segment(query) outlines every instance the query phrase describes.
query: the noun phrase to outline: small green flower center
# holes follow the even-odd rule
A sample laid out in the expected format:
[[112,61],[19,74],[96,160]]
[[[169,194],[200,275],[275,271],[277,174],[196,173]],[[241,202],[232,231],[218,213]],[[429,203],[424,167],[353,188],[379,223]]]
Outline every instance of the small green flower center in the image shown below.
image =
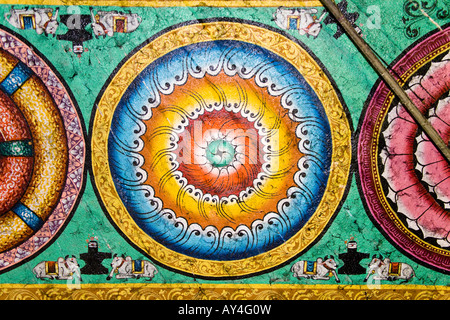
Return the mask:
[[211,164],[215,167],[219,168],[224,167],[228,165],[233,161],[235,154],[235,150],[233,145],[225,140],[221,139],[219,140],[215,140],[211,142],[207,145],[206,153],[206,157]]

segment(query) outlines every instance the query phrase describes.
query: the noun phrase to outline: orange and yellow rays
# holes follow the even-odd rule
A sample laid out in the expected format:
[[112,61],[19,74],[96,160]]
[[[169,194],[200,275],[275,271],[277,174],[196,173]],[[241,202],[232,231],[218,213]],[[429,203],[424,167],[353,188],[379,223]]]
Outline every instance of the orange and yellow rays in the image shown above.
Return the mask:
[[[267,212],[277,211],[277,203],[286,196],[288,188],[294,186],[294,174],[298,170],[297,164],[302,155],[297,146],[299,141],[295,134],[295,123],[280,121],[286,112],[281,106],[280,97],[274,97],[256,85],[253,79],[244,80],[238,76],[231,77],[221,73],[216,76],[207,75],[201,79],[189,78],[185,85],[176,87],[170,95],[162,96],[160,105],[154,109],[152,118],[145,123],[148,128],[159,128],[146,133],[143,137],[146,147],[141,153],[146,160],[143,169],[149,174],[146,183],[154,187],[156,196],[162,200],[166,207],[174,211],[177,216],[183,216],[190,223],[196,223],[203,227],[214,224],[219,230],[227,226],[235,228],[242,224],[249,226],[257,219],[262,219]],[[234,156],[229,165],[218,168],[210,164],[204,154],[208,143],[219,138],[228,141],[234,148]]]

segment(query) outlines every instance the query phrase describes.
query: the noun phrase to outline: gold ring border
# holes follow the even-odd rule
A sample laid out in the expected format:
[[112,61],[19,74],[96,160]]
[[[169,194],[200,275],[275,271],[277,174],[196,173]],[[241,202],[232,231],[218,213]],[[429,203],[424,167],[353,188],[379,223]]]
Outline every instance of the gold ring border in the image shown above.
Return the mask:
[[[124,63],[112,79],[99,100],[92,127],[92,166],[94,179],[101,199],[111,218],[123,233],[138,247],[145,252],[153,259],[173,269],[187,273],[207,277],[237,277],[265,271],[275,267],[289,260],[311,245],[325,228],[338,208],[346,190],[349,177],[352,156],[351,139],[352,135],[347,116],[331,82],[313,58],[298,44],[278,33],[255,25],[224,21],[186,25],[169,31],[144,46]],[[122,203],[113,183],[109,168],[107,142],[112,118],[116,107],[125,91],[137,75],[154,60],[177,48],[187,45],[212,40],[237,40],[252,43],[265,48],[284,58],[297,68],[316,93],[323,105],[330,124],[333,150],[329,180],[323,197],[315,213],[298,233],[276,248],[253,257],[230,261],[217,261],[192,258],[168,249],[151,238],[137,226]]]

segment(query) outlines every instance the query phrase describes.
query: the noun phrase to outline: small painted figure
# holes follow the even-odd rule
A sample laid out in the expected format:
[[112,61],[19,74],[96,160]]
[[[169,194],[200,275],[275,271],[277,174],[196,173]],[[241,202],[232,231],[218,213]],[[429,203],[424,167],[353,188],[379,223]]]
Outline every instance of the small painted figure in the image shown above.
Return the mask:
[[37,34],[45,34],[46,36],[50,34],[54,36],[59,24],[57,18],[58,18],[59,8],[56,8],[55,12],[50,8],[27,8],[21,9],[17,9],[11,8],[10,12],[5,12],[4,17],[10,24],[19,29],[27,30],[30,29],[34,29]]
[[366,272],[365,268],[360,265],[360,261],[363,259],[369,258],[369,253],[362,253],[357,251],[357,242],[352,238],[347,243],[347,252],[339,254],[339,259],[343,261],[344,265],[339,269],[339,273],[341,274],[354,275],[359,274],[363,274]]
[[281,28],[288,30],[298,30],[300,35],[312,36],[313,38],[317,38],[322,28],[321,23],[327,12],[324,10],[321,14],[319,18],[314,14],[318,14],[318,10],[314,8],[304,8],[294,9],[279,7],[273,15],[273,21]]
[[[338,4],[337,5],[339,9],[343,14],[347,20],[351,23],[353,27],[357,32],[358,34],[362,34],[362,30],[356,25],[356,21],[359,17],[359,12],[349,13],[347,10],[348,3],[347,0],[343,0]],[[345,33],[343,28],[341,26],[332,15],[328,15],[323,22],[327,25],[330,24],[336,24],[337,28],[336,32],[333,37],[337,39],[342,35]]]
[[135,279],[144,278],[148,281],[152,280],[154,276],[159,272],[154,265],[150,261],[142,260],[132,260],[130,256],[124,256],[126,255],[118,256],[115,254],[112,261],[111,266],[112,268],[107,278],[109,281],[116,273],[116,279],[126,279],[133,278]]
[[415,277],[415,273],[413,269],[409,264],[401,262],[391,262],[390,258],[383,258],[380,254],[379,256],[373,255],[371,261],[368,265],[367,272],[364,282],[367,282],[368,278],[373,275],[373,280],[383,280],[392,281],[400,279],[404,282],[408,282],[410,280]]
[[317,258],[316,261],[299,261],[292,265],[291,269],[292,275],[298,279],[303,278],[317,280],[329,280],[333,275],[337,283],[341,282],[336,272],[337,264],[333,256],[325,256],[324,259],[320,258]]
[[88,244],[88,252],[80,254],[80,259],[84,260],[86,264],[81,270],[81,274],[108,274],[108,269],[101,264],[104,259],[108,259],[112,257],[111,253],[102,252],[98,252],[98,242],[95,240],[90,240]]
[[80,269],[76,258],[72,254],[72,257],[67,256],[64,258],[59,258],[55,261],[43,261],[38,264],[33,268],[33,272],[38,279],[63,280],[71,280],[75,276],[81,281]]
[[94,34],[97,38],[101,36],[104,38],[108,36],[112,37],[115,33],[128,33],[132,32],[138,28],[142,20],[140,16],[134,13],[128,12],[127,13],[115,11],[98,11],[97,14],[94,14],[93,8],[90,8],[91,24],[92,29]]
[[90,23],[90,15],[74,14],[67,14],[60,17],[62,23],[66,25],[69,30],[65,34],[57,35],[57,39],[72,42],[72,49],[75,55],[81,55],[85,51],[84,46],[84,42],[92,39],[93,35],[84,28]]

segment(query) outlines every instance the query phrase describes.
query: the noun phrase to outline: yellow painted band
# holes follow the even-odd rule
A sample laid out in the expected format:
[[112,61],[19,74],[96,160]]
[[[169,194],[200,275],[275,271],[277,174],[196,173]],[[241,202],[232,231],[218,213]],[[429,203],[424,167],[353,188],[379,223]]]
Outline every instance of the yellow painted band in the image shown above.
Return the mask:
[[0,237],[0,253],[13,248],[27,239],[31,236],[34,232],[26,223],[13,212],[9,211],[0,217],[0,224],[1,228]]
[[14,68],[17,65],[18,61],[15,57],[9,54],[0,54],[0,67],[1,65],[0,72],[0,83],[5,79]]
[[[34,152],[34,162],[33,173],[29,184],[20,202],[31,210],[39,217],[45,221],[58,202],[64,185],[64,179],[60,179],[65,175],[68,162],[66,137],[62,120],[58,112],[57,107],[51,98],[47,90],[37,76],[33,75],[10,97],[24,115],[27,121],[32,135]],[[13,212],[9,211],[0,217],[0,252],[12,249],[29,238],[35,231],[28,226],[22,219]],[[12,70],[18,61],[13,57],[5,53],[0,55],[0,61],[5,63],[0,72],[0,78],[6,77],[4,70]]]
[[34,165],[32,178],[21,202],[43,220],[47,218],[53,210],[58,201],[65,183],[64,178],[68,164],[68,158],[67,141],[63,123],[57,108],[48,91],[37,76],[33,74],[11,97],[24,115],[30,128],[33,140],[34,154]]
[[[10,98],[22,112],[29,126],[32,135],[34,152],[34,165],[32,177],[25,193],[21,199],[21,203],[25,205],[44,221],[58,202],[64,184],[61,173],[65,174],[67,165],[67,143],[63,124],[57,108],[46,88],[37,76],[33,74]],[[10,210],[0,217],[0,253],[9,250],[28,239],[34,232],[22,219]],[[1,51],[0,58],[0,82],[4,80],[19,62],[17,58],[5,51]]]

